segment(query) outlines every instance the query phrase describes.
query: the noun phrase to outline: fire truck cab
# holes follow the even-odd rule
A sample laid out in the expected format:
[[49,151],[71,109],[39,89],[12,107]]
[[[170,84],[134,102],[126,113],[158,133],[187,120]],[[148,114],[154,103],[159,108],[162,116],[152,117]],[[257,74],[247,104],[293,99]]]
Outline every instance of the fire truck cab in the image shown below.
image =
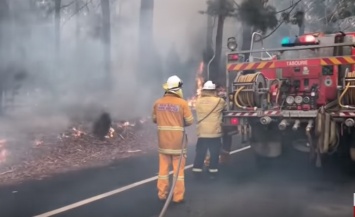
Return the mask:
[[254,39],[259,33],[254,33],[252,37],[253,42],[249,51],[236,51],[235,39],[230,38],[228,46],[232,48],[231,52],[227,53],[226,84],[228,93],[227,102],[229,106],[224,115],[223,130],[228,131],[235,127],[239,127],[242,135],[250,144],[256,155],[265,158],[274,158],[282,155],[284,149],[291,147],[304,152],[308,152],[315,165],[320,167],[325,156],[343,150],[350,159],[355,160],[355,32],[339,32],[334,34],[314,33],[309,33],[296,37],[286,37],[282,39],[280,48],[274,49],[263,49],[257,50],[253,49]]

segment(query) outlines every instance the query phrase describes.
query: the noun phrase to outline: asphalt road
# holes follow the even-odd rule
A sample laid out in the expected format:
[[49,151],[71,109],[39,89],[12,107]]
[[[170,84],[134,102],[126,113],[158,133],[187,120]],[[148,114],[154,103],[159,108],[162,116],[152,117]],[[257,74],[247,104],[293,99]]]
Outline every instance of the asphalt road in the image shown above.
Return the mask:
[[[271,168],[261,171],[257,169],[251,150],[247,150],[233,155],[230,166],[223,169],[218,180],[204,179],[200,181],[194,179],[190,168],[186,171],[186,203],[179,205],[170,205],[166,217],[232,217],[236,216],[247,217],[263,216],[264,217],[353,217],[353,193],[355,193],[355,178],[336,167],[331,168],[323,172],[314,170],[301,158],[296,157],[282,162]],[[50,180],[38,181],[0,189],[0,217],[20,217],[35,216],[130,184],[156,175],[157,169],[157,158],[156,153],[142,157],[126,159],[106,167],[71,173],[54,177]],[[152,181],[107,197],[62,212],[52,216],[61,217],[67,216],[90,217],[150,217],[157,216],[164,205],[156,199],[156,180]],[[193,160],[194,149],[190,148],[189,152],[188,163]]]

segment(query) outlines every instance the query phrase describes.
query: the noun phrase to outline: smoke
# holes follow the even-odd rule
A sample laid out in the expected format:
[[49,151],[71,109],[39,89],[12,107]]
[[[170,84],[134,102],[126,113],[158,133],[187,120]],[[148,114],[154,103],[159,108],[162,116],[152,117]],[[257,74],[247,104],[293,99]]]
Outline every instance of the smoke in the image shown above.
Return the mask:
[[259,0],[246,0],[241,3],[239,9],[238,7],[238,12],[240,20],[245,23],[255,27],[257,29],[263,32],[265,32],[269,29],[275,28],[277,26],[278,22],[276,15],[276,11],[275,7],[269,5],[265,7],[264,6],[263,2]]
[[[185,84],[194,85],[194,74],[197,67],[204,41],[203,22],[204,18],[196,12],[204,6],[204,1],[192,4],[187,1],[175,1],[175,6],[165,1],[155,1],[154,15],[153,40],[154,45],[150,53],[150,61],[155,68],[142,68],[140,64],[143,60],[139,53],[139,36],[150,33],[139,31],[140,1],[111,0],[111,82],[114,86],[110,91],[106,91],[104,64],[104,47],[101,39],[102,27],[102,18],[99,0],[87,1],[79,1],[80,12],[70,0],[62,0],[59,50],[56,50],[55,41],[54,5],[52,1],[27,1],[15,0],[9,2],[9,17],[7,21],[2,23],[1,29],[5,36],[2,40],[2,45],[6,45],[6,52],[2,52],[2,72],[9,74],[12,67],[16,71],[25,71],[27,77],[21,83],[21,87],[15,101],[27,108],[6,111],[14,117],[23,113],[22,117],[60,116],[68,121],[75,117],[95,118],[102,110],[106,110],[116,118],[127,119],[135,117],[149,115],[153,101],[163,94],[161,86],[168,76],[176,74],[186,78]],[[181,64],[171,69],[166,63],[173,60],[169,59],[168,52],[175,46]],[[151,77],[150,82],[142,81],[139,77]],[[195,61],[196,66],[191,68],[191,58]],[[48,126],[57,124],[48,122]],[[189,14],[182,19],[182,14]],[[187,13],[186,7],[190,8]]]
[[[139,44],[139,37],[148,35],[147,30],[139,31],[140,11],[140,0],[111,0],[111,79],[112,89],[107,90],[105,81],[104,60],[104,45],[102,41],[102,18],[100,0],[84,0],[80,1],[62,0],[59,49],[56,46],[53,0],[10,0],[0,0],[0,76],[0,88],[4,90],[1,100],[6,107],[0,121],[0,138],[17,138],[26,141],[26,135],[33,133],[61,133],[74,122],[84,120],[94,123],[103,112],[107,112],[113,120],[127,120],[151,115],[153,102],[163,95],[162,83],[171,75],[176,74],[183,78],[185,89],[192,90],[195,84],[195,74],[202,57],[202,51],[205,41],[205,27],[206,18],[197,12],[206,6],[204,0],[191,2],[178,0],[168,3],[162,0],[155,0],[153,27],[153,40],[145,56],[140,55]],[[175,61],[168,56],[171,50],[176,50]],[[149,60],[150,68],[141,65],[144,59]],[[184,95],[186,96],[196,91],[186,91]],[[79,2],[79,13],[74,2]],[[4,2],[8,4],[8,8],[3,7]]]

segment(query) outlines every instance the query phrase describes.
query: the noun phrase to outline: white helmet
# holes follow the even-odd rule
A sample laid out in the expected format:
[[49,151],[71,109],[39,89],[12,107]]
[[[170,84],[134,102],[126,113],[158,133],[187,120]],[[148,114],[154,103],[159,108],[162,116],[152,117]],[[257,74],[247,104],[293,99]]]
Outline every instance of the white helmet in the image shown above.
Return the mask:
[[162,85],[165,90],[177,89],[181,88],[183,83],[181,79],[178,76],[174,75],[168,78],[166,83]]
[[210,81],[205,82],[205,84],[204,84],[202,89],[205,90],[215,90],[216,89],[216,85],[214,84],[213,83],[213,82],[209,80]]

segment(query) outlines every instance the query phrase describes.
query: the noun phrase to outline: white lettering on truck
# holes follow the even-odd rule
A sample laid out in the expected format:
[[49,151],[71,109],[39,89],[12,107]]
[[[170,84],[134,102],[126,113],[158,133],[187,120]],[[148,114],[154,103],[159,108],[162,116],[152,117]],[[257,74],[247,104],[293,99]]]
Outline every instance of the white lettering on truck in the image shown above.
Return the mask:
[[308,65],[308,61],[306,60],[302,61],[287,61],[287,66],[295,66]]

